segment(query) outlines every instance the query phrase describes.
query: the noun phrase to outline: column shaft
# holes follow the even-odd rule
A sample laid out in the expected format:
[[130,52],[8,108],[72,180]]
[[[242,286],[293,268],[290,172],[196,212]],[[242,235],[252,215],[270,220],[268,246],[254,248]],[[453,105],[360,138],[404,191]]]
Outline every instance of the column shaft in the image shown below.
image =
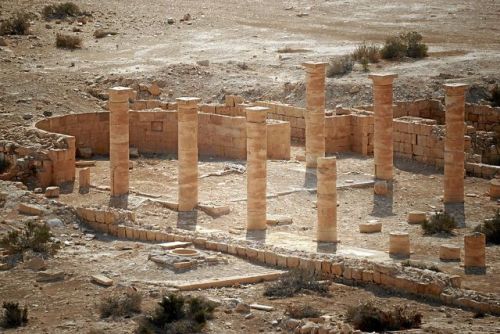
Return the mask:
[[337,242],[337,212],[336,167],[336,157],[330,157],[328,158],[318,158],[317,165],[317,216],[318,220],[317,233],[317,241],[322,242]]
[[111,197],[120,196],[128,194],[129,190],[129,117],[128,113],[129,107],[129,95],[132,89],[124,87],[116,87],[109,90],[109,104],[110,118],[109,122],[110,128],[110,165],[111,187]]
[[463,84],[446,84],[445,87],[446,94],[445,99],[446,110],[445,114],[446,130],[444,160],[444,203],[464,203],[464,177],[465,157],[464,148],[465,144],[464,140],[465,128],[464,122],[465,112],[465,90],[467,86]]
[[326,63],[303,63],[306,71],[306,113],[305,117],[306,127],[306,137],[305,141],[306,159],[306,167],[311,168],[315,168],[317,164],[317,158],[325,156],[325,86],[326,74],[325,76]]
[[395,74],[374,74],[369,76],[373,80],[374,132],[374,151],[375,173],[375,178],[381,180],[392,181],[393,175],[393,109],[392,105],[393,101],[393,79],[397,77]]
[[178,107],[178,207],[179,211],[189,211],[194,210],[198,203],[198,104],[201,99],[190,97],[185,97],[176,99]]
[[262,107],[250,107],[245,109],[247,121],[247,230],[266,230],[266,214],[267,206],[266,202],[267,162],[267,132],[266,121],[268,108]]

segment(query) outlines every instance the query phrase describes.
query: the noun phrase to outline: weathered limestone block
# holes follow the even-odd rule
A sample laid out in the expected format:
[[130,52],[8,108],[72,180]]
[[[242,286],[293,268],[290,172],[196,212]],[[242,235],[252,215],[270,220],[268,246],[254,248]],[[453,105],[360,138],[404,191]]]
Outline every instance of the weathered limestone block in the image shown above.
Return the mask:
[[485,249],[486,241],[485,235],[481,233],[476,232],[471,234],[464,236],[464,265],[466,269],[471,268],[477,268],[481,269],[486,267]]
[[20,203],[18,206],[18,212],[22,214],[40,216],[41,214],[42,216],[44,212],[43,208],[37,205],[28,204],[24,203]]
[[91,168],[87,167],[79,170],[79,192],[83,194],[84,193],[88,193],[90,188],[90,169]]
[[410,257],[410,245],[409,234],[405,232],[390,232],[390,243],[389,254],[393,256],[406,257]]
[[359,232],[362,233],[377,233],[382,231],[382,223],[376,220],[371,220],[371,221],[364,223],[360,223],[359,226]]
[[50,198],[55,198],[59,197],[60,193],[60,188],[56,186],[51,186],[53,187],[47,187],[45,191],[45,197]]
[[299,266],[300,258],[293,256],[288,256],[286,261],[288,269],[289,268],[298,268]]
[[421,211],[412,211],[408,213],[408,223],[413,224],[422,224],[426,219],[426,213]]
[[444,261],[460,261],[460,247],[456,245],[448,244],[444,244],[440,246],[439,258]]
[[495,200],[496,199],[500,199],[500,179],[496,178],[490,181],[489,195],[491,199]]

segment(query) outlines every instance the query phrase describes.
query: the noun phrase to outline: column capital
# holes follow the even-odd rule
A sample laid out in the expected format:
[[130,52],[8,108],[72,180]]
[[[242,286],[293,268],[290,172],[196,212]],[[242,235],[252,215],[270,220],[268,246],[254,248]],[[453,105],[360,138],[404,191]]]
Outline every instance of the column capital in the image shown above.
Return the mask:
[[258,106],[251,106],[253,107],[249,107],[245,108],[246,116],[246,118],[248,122],[259,123],[263,123],[266,121],[267,117],[267,112],[268,112],[270,108],[266,107]]
[[194,105],[198,104],[201,100],[200,98],[192,97],[179,97],[181,98],[176,98],[176,103],[177,101],[178,105]]
[[108,88],[109,100],[111,102],[128,102],[129,100],[130,93],[132,92],[132,89],[128,87],[113,87],[109,89]]
[[305,62],[301,65],[307,69],[319,69],[326,68],[327,63],[325,62]]
[[464,94],[467,89],[468,89],[469,85],[462,83],[447,83],[443,85],[443,86],[447,95],[460,95]]
[[398,77],[398,74],[394,73],[373,73],[368,76],[369,78],[373,80],[374,85],[390,85],[392,84],[394,79]]

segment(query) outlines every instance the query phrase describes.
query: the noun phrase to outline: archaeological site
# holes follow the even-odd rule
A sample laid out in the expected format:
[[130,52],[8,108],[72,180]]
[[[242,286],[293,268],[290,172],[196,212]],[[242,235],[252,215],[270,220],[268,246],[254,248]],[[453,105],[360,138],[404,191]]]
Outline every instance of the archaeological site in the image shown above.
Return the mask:
[[0,333],[159,333],[178,334],[201,333],[500,333],[500,2],[494,0],[424,1],[405,0],[397,3],[379,0],[199,1],[2,0],[0,12]]

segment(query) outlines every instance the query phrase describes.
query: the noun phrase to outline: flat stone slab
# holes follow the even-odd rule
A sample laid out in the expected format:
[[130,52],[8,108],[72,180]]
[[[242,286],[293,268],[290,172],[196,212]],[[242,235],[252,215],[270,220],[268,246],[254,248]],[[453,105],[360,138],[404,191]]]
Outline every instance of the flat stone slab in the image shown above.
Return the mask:
[[94,275],[91,277],[91,281],[100,285],[105,286],[112,286],[114,282],[113,281],[113,280],[103,275]]
[[266,224],[269,225],[288,225],[293,223],[293,219],[291,217],[283,215],[267,215]]
[[34,215],[38,216],[43,214],[44,213],[44,209],[41,207],[37,205],[22,203],[21,202],[18,206],[18,212],[23,214],[30,215]]
[[192,246],[192,244],[191,242],[187,242],[175,241],[176,242],[172,242],[162,243],[158,245],[164,250],[167,250],[179,248],[184,248]]
[[265,305],[257,304],[251,304],[250,307],[251,309],[255,309],[264,311],[269,312],[274,310],[274,307]]
[[37,283],[38,282],[54,282],[64,280],[65,274],[63,271],[46,271],[42,272],[39,272],[36,278]]
[[243,276],[235,276],[217,279],[202,280],[197,282],[177,285],[174,287],[182,291],[188,291],[200,289],[204,289],[224,287],[232,286],[238,284],[253,284],[262,282],[267,281],[271,281],[279,279],[287,271],[274,271],[266,273]]
[[381,232],[382,228],[382,223],[377,221],[370,221],[368,222],[359,224],[359,229],[360,233],[376,233]]

